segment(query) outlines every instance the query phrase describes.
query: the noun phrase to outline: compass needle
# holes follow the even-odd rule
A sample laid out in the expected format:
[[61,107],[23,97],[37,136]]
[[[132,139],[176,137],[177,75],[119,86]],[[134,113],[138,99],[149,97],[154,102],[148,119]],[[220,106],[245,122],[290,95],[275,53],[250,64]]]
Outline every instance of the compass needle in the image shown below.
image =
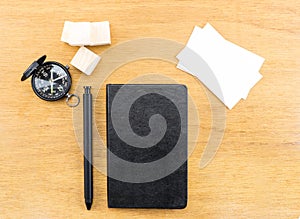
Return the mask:
[[51,89],[51,94],[53,94],[53,71],[51,71],[51,77],[50,81]]
[[57,81],[63,78],[65,78],[65,76],[61,76],[53,80],[53,82]]

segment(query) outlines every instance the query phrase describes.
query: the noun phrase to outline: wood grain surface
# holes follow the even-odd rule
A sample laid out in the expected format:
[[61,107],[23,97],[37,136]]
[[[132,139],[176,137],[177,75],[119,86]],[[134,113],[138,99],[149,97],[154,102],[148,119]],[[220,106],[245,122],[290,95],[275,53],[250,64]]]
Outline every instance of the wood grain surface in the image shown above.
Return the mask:
[[[94,0],[74,1],[62,0],[42,1],[0,1],[0,76],[0,218],[298,218],[300,214],[300,74],[300,2],[279,0],[203,1],[98,1]],[[64,101],[48,102],[40,100],[32,91],[30,81],[20,82],[22,73],[32,61],[44,54],[48,55],[48,60],[55,60],[65,64],[69,63],[79,47],[72,47],[60,41],[64,20],[77,21],[100,21],[109,20],[111,25],[112,46],[88,47],[98,55],[109,48],[125,41],[146,37],[156,37],[173,40],[182,44],[186,43],[194,25],[204,26],[208,21],[227,39],[260,55],[266,59],[261,71],[263,78],[251,91],[246,101],[242,101],[232,110],[226,112],[226,127],[223,140],[215,157],[207,167],[199,168],[199,162],[210,133],[212,117],[210,105],[206,95],[204,86],[191,76],[175,68],[173,64],[158,60],[143,60],[127,64],[113,72],[105,83],[124,83],[137,76],[152,72],[158,72],[171,77],[186,85],[197,107],[201,124],[197,146],[189,158],[188,207],[182,210],[128,209],[107,209],[106,176],[95,169],[94,174],[94,202],[91,212],[85,209],[83,194],[83,157],[75,137],[73,127],[72,109],[66,106]],[[98,95],[99,105],[96,121],[101,135],[105,137],[105,90],[103,85]],[[74,91],[82,74],[71,66],[73,82],[72,91]]]

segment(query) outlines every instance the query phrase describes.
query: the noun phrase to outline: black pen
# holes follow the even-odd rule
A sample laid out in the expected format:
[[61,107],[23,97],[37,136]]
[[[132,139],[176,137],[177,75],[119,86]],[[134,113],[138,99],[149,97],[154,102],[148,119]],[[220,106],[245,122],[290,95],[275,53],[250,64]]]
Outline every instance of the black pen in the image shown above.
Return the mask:
[[90,91],[91,87],[89,86],[85,86],[84,89],[85,93],[83,95],[83,109],[84,137],[84,190],[84,194],[86,207],[89,211],[90,210],[92,205],[93,199],[93,179],[92,158],[92,95]]

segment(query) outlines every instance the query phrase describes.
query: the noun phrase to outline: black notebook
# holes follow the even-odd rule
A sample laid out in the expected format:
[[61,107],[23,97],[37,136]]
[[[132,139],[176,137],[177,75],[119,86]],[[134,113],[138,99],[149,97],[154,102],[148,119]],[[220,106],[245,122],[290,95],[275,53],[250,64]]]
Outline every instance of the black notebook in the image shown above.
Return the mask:
[[160,85],[154,84],[138,85],[130,84],[126,85],[110,84],[107,87],[107,173],[108,207],[115,208],[185,208],[187,204],[187,88],[183,85]]

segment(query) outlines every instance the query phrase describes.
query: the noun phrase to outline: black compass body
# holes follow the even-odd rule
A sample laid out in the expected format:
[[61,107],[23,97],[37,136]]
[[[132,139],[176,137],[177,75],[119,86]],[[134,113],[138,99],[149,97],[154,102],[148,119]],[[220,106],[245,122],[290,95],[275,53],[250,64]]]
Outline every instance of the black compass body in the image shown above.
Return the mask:
[[23,81],[32,76],[31,82],[32,88],[35,94],[40,98],[47,101],[55,101],[67,96],[69,91],[71,87],[72,80],[67,66],[65,66],[57,62],[51,61],[44,62],[47,57],[44,55],[36,61],[34,61],[24,73],[21,79]]

